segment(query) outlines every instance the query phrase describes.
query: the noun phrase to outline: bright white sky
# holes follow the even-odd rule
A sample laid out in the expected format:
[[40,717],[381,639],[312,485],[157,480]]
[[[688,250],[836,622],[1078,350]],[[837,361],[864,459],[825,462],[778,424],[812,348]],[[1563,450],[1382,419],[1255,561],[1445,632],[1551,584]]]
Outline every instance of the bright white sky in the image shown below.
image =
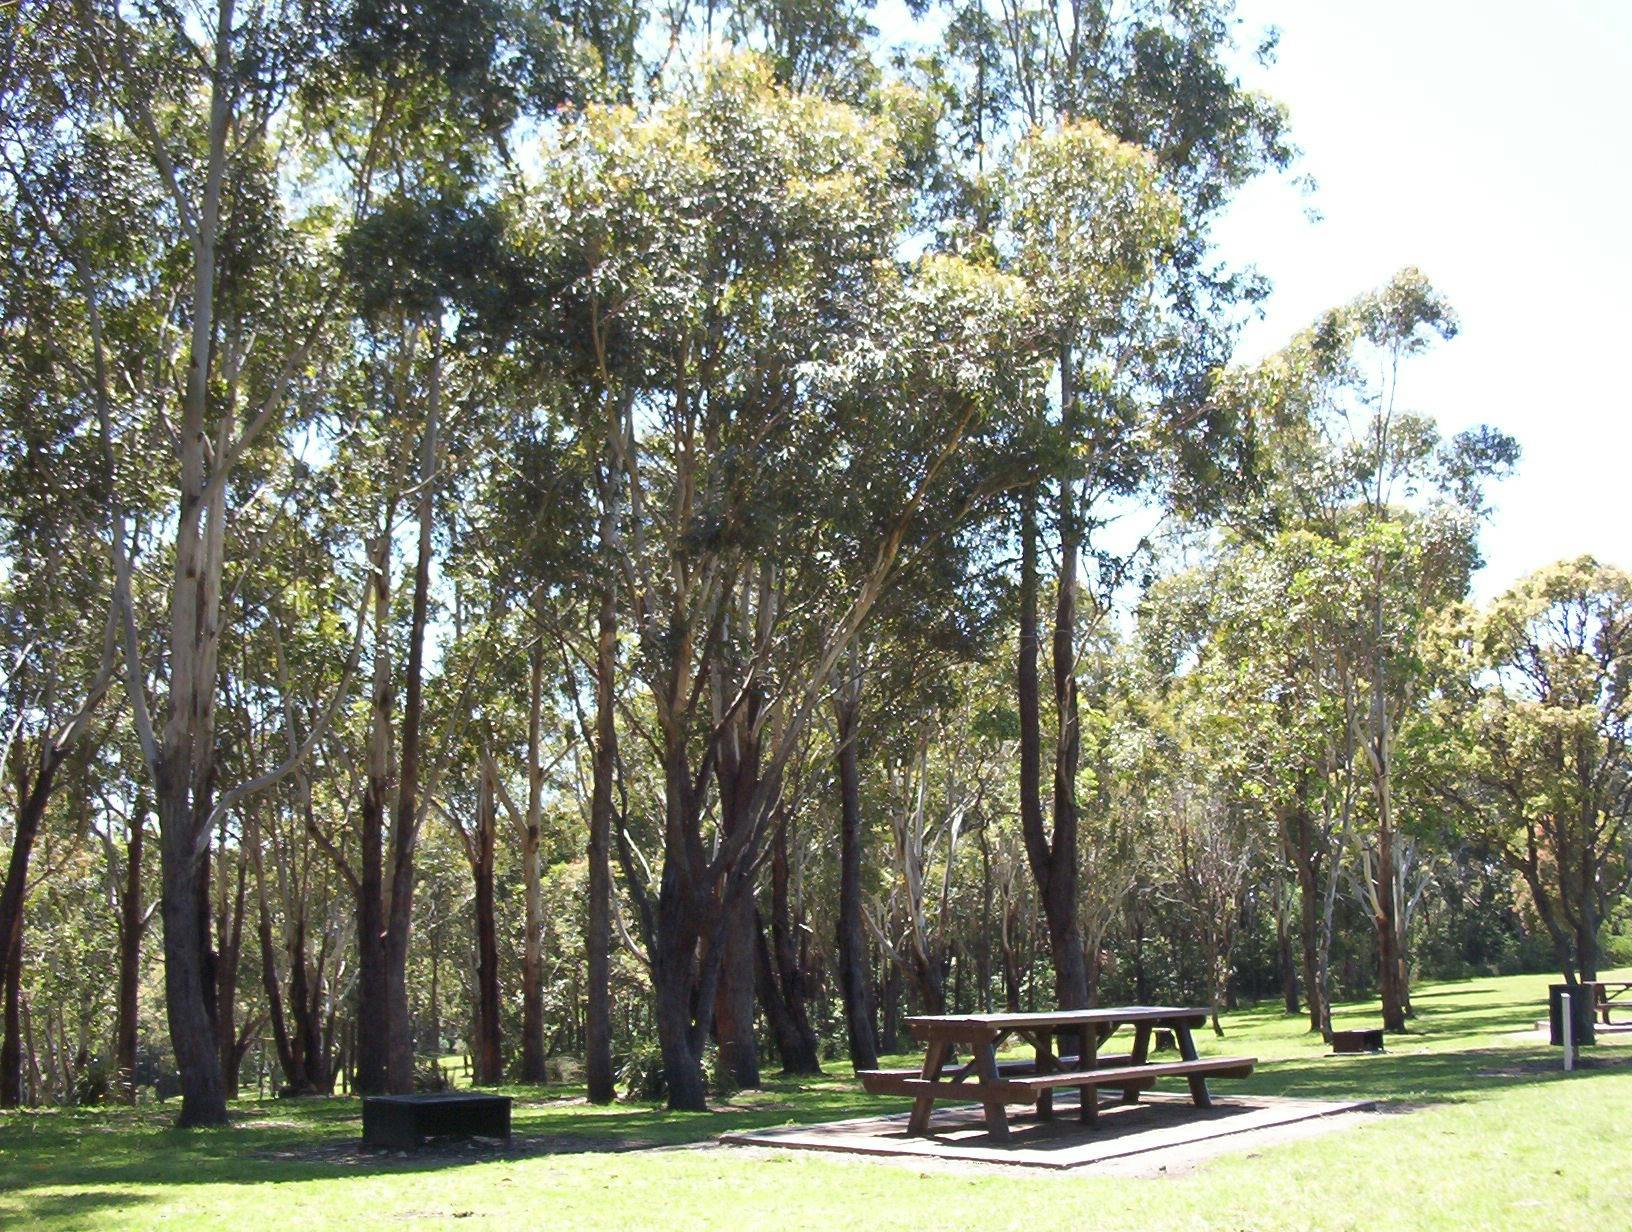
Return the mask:
[[1256,263],[1276,284],[1265,321],[1252,325],[1245,340],[1248,357],[1270,350],[1329,306],[1384,282],[1402,265],[1419,265],[1461,314],[1461,334],[1417,360],[1406,375],[1404,395],[1415,408],[1436,414],[1448,432],[1485,421],[1516,435],[1524,451],[1518,474],[1495,490],[1496,516],[1483,537],[1487,568],[1476,582],[1477,597],[1486,600],[1532,569],[1584,551],[1626,568],[1632,564],[1626,533],[1627,466],[1632,460],[1632,404],[1626,372],[1632,349],[1632,0],[1365,0],[1239,0],[1245,42],[1270,23],[1283,32],[1277,63],[1249,79],[1288,105],[1302,166],[1319,184],[1310,198],[1283,181],[1252,186],[1243,194],[1219,235],[1228,255]]
[[[1266,179],[1243,192],[1218,234],[1231,261],[1255,263],[1276,285],[1264,318],[1247,329],[1240,358],[1251,361],[1274,349],[1323,311],[1384,283],[1403,266],[1416,265],[1446,294],[1461,316],[1461,334],[1417,360],[1404,376],[1403,399],[1414,408],[1436,415],[1448,433],[1485,421],[1515,435],[1524,450],[1518,474],[1494,490],[1495,514],[1482,539],[1488,566],[1475,581],[1476,598],[1486,601],[1535,568],[1583,552],[1632,568],[1625,527],[1626,468],[1632,460],[1632,386],[1625,375],[1632,349],[1632,0],[1238,0],[1241,44],[1250,51],[1269,25],[1281,29],[1280,55],[1267,70],[1243,56],[1246,80],[1289,106],[1293,137],[1304,154],[1293,174],[1313,175],[1318,187],[1307,197],[1288,178]],[[890,43],[915,34],[899,0],[881,0],[874,17]]]

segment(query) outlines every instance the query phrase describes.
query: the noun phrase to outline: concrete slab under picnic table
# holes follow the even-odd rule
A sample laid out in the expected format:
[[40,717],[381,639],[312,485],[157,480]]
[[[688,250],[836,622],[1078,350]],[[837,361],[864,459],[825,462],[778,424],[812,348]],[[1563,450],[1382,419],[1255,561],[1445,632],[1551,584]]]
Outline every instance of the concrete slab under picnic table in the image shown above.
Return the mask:
[[1193,1159],[1198,1148],[1247,1149],[1266,1138],[1281,1140],[1283,1128],[1370,1109],[1370,1101],[1322,1101],[1281,1097],[1234,1095],[1217,1097],[1210,1108],[1196,1108],[1187,1094],[1148,1092],[1134,1105],[1110,1098],[1101,1100],[1097,1127],[1084,1126],[1075,1115],[1074,1094],[1058,1100],[1054,1119],[1044,1120],[1029,1112],[1011,1114],[1009,1141],[996,1141],[988,1135],[981,1105],[937,1107],[926,1136],[909,1136],[907,1112],[825,1123],[733,1132],[719,1139],[727,1144],[1056,1169],[1068,1169],[1148,1157],[1153,1165],[1165,1151]]

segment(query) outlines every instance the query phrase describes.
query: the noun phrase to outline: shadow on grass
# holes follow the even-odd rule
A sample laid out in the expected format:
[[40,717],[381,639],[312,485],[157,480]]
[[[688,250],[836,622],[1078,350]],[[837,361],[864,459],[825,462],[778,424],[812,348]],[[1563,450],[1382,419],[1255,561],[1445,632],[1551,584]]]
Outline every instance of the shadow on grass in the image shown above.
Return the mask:
[[76,1222],[102,1210],[121,1209],[149,1201],[144,1195],[127,1191],[104,1189],[84,1189],[71,1193],[53,1193],[26,1198],[26,1209],[31,1220]]
[[[0,1159],[39,1161],[32,1168],[0,1167],[0,1194],[23,1200],[38,1219],[47,1218],[47,1203],[84,1203],[87,1209],[140,1200],[140,1195],[112,1187],[161,1184],[277,1184],[362,1175],[410,1174],[543,1157],[673,1149],[712,1143],[721,1133],[904,1111],[905,1103],[867,1097],[838,1076],[814,1083],[774,1079],[760,1092],[706,1113],[677,1113],[639,1105],[595,1108],[576,1101],[518,1104],[513,1118],[513,1146],[435,1147],[417,1153],[365,1152],[356,1147],[359,1119],[357,1100],[337,1099],[307,1104],[290,1116],[272,1104],[226,1129],[184,1132],[165,1128],[150,1115],[129,1114],[119,1132],[87,1132],[89,1118],[40,1115],[35,1120],[64,1122],[26,1133],[13,1122],[0,1124]],[[1565,1079],[1547,1049],[1493,1048],[1333,1059],[1321,1057],[1265,1062],[1249,1081],[1217,1083],[1214,1093],[1375,1100],[1385,1109],[1476,1099],[1515,1087]],[[1568,1079],[1578,1083],[1627,1068],[1606,1065],[1578,1071]],[[86,1186],[80,1194],[28,1196],[36,1188]],[[75,1209],[63,1204],[55,1213],[70,1217]]]

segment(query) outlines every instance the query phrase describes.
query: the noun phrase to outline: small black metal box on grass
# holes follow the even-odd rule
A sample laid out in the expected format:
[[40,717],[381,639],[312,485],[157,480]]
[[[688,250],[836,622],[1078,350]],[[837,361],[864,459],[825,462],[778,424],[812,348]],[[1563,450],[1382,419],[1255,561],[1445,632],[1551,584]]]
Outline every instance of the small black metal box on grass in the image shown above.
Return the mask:
[[1549,1014],[1550,1044],[1560,1047],[1564,1042],[1563,1020],[1563,1000],[1567,995],[1570,999],[1572,1026],[1572,1044],[1577,1047],[1595,1044],[1595,1031],[1596,1003],[1603,1000],[1596,984],[1580,983],[1573,987],[1566,984],[1549,984]]
[[1384,1051],[1384,1031],[1380,1028],[1334,1030],[1332,1036],[1332,1048],[1334,1054],[1349,1054],[1380,1053]]
[[452,1136],[476,1136],[509,1139],[512,1099],[504,1096],[460,1092],[366,1097],[363,1102],[363,1142],[365,1146],[415,1150],[430,1138]]

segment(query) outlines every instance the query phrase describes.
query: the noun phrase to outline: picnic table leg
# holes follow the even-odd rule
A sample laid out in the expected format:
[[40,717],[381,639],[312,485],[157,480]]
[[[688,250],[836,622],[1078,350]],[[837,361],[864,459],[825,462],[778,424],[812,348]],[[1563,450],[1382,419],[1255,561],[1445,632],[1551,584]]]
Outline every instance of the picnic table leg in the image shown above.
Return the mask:
[[[1175,1033],[1182,1060],[1193,1061],[1198,1059],[1198,1053],[1192,1037],[1191,1029],[1187,1021],[1175,1022]],[[1204,1075],[1194,1074],[1187,1077],[1193,1101],[1196,1107],[1207,1108],[1212,1106]]]
[[[1045,1029],[1035,1034],[1036,1060],[1036,1073],[1041,1074],[1057,1072],[1059,1068],[1055,1053],[1050,1044],[1051,1037]],[[1047,1121],[1052,1119],[1053,1109],[1052,1097],[1053,1093],[1051,1088],[1044,1088],[1039,1094],[1037,1105],[1037,1115],[1040,1120]]]
[[[1097,1064],[1098,1033],[1092,1026],[1084,1026],[1079,1033],[1079,1068],[1094,1069]],[[1082,1123],[1091,1125],[1096,1123],[1098,1106],[1097,1088],[1093,1086],[1078,1087],[1079,1099],[1079,1118]]]
[[[1005,1106],[1001,1096],[995,1096],[984,1101],[986,1123],[990,1137],[995,1140],[1006,1141],[1010,1136]],[[992,1039],[985,1039],[975,1044],[974,1053],[978,1076],[982,1084],[996,1084],[999,1080],[994,1048]]]
[[[1135,1028],[1135,1034],[1129,1061],[1130,1065],[1143,1065],[1147,1063],[1153,1025],[1147,1022],[1139,1022]],[[1123,1089],[1121,1102],[1125,1104],[1136,1104],[1139,1100],[1140,1093],[1138,1088],[1130,1086]]]
[[[925,1059],[921,1075],[925,1080],[934,1081],[939,1078],[948,1052],[948,1044],[943,1039],[933,1038],[927,1044]],[[935,1097],[931,1092],[916,1096],[908,1127],[908,1135],[921,1135],[927,1133]]]

